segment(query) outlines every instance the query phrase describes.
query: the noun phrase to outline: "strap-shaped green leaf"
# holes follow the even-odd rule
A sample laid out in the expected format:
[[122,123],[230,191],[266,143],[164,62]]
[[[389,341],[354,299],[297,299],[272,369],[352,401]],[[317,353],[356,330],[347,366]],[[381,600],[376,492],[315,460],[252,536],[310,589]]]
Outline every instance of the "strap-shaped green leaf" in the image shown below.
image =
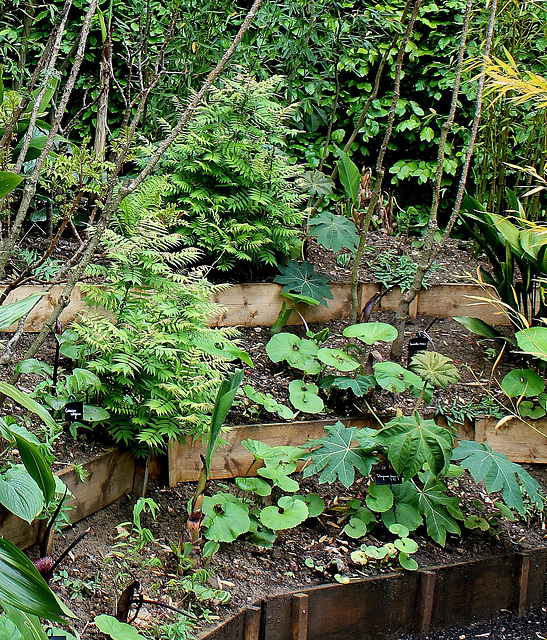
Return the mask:
[[5,382],[0,382],[0,393],[10,398],[28,410],[38,415],[47,426],[53,430],[57,430],[57,424],[47,410],[41,405],[26,394],[22,392],[12,385]]
[[20,435],[16,433],[12,432],[17,444],[24,465],[29,474],[37,484],[43,495],[46,504],[53,500],[55,493],[55,480],[49,464],[37,446]]
[[[46,294],[42,292],[34,293],[21,300],[0,306],[0,330],[5,329],[23,317],[35,306],[39,299]],[[0,174],[0,197],[2,197],[1,192],[1,171]]]

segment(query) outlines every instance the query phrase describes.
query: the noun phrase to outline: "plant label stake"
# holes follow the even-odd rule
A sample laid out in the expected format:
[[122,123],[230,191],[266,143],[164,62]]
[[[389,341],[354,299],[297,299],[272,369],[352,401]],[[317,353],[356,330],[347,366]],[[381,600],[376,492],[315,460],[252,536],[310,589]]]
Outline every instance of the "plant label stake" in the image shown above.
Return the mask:
[[64,408],[65,419],[69,424],[83,419],[83,408],[84,404],[83,401],[71,401],[66,404]]
[[402,484],[402,477],[398,474],[391,468],[384,468],[376,470],[375,475],[375,481],[377,485],[385,485]]

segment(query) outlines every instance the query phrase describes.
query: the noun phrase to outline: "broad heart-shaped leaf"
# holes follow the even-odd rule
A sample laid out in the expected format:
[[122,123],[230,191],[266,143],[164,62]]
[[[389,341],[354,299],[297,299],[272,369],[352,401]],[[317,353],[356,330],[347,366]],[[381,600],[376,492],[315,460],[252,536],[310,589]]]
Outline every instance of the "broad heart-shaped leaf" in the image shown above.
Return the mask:
[[344,528],[344,533],[350,537],[357,538],[363,537],[368,531],[372,529],[376,521],[375,515],[371,510],[365,507],[360,507],[354,515],[350,517],[349,523]]
[[344,188],[346,198],[352,202],[354,206],[358,206],[358,197],[361,178],[361,175],[356,165],[350,158],[348,154],[342,150],[338,149],[339,159],[337,162],[340,180]]
[[46,294],[42,292],[34,293],[23,299],[18,301],[0,306],[0,330],[4,330],[30,312],[40,299]]
[[240,535],[248,531],[250,526],[250,522],[247,506],[237,498],[229,494],[220,493],[211,497],[205,496],[203,500],[202,510],[206,517],[204,518],[203,525],[206,530],[206,537],[211,540],[215,540],[221,542],[232,542]]
[[83,404],[83,422],[98,422],[108,420],[110,416],[109,412],[104,408],[93,405]]
[[311,447],[318,447],[303,457],[309,459],[312,463],[304,468],[303,477],[309,477],[316,473],[320,473],[319,483],[331,483],[339,479],[347,489],[354,483],[356,468],[364,477],[369,475],[373,464],[377,463],[377,458],[372,454],[363,452],[359,445],[355,442],[358,430],[354,427],[346,428],[340,420],[335,425],[324,427],[329,436],[309,442]]
[[449,383],[455,383],[461,378],[452,360],[439,353],[432,351],[424,351],[413,356],[410,363],[412,370],[419,375],[421,379],[436,387],[446,388]]
[[94,622],[97,628],[103,633],[110,636],[111,640],[143,640],[144,638],[134,627],[129,624],[118,621],[115,617],[106,614],[102,614],[95,617]]
[[369,345],[382,341],[385,342],[391,342],[396,339],[398,333],[396,328],[386,323],[378,322],[371,323],[361,323],[348,326],[343,331],[343,336],[350,338],[355,337]]
[[0,602],[2,606],[8,605],[32,615],[61,623],[65,623],[65,618],[74,616],[56,597],[26,555],[7,539],[0,537]]
[[339,252],[343,247],[354,251],[359,243],[359,238],[356,227],[354,222],[342,215],[335,215],[330,212],[322,212],[309,221],[310,235],[317,237],[317,242],[335,253]]
[[543,506],[543,499],[540,486],[521,466],[508,460],[504,454],[494,451],[488,444],[469,441],[460,441],[459,446],[454,450],[452,458],[472,474],[476,482],[480,482],[484,480],[486,489],[488,493],[500,491],[507,506],[516,509],[522,516],[525,511],[520,483],[526,491],[532,502],[539,506]]
[[294,493],[300,488],[298,482],[287,475],[293,472],[296,470],[296,463],[292,463],[289,465],[280,465],[276,467],[262,467],[257,470],[257,473],[261,476],[270,480],[274,486],[279,486],[284,492]]
[[32,478],[26,469],[22,465],[18,465],[7,470],[0,478],[0,504],[13,513],[30,524],[41,512],[44,506],[43,496],[39,486]]
[[288,445],[280,445],[272,447],[262,442],[250,439],[242,440],[241,444],[258,460],[263,460],[266,467],[275,467],[283,463],[292,463],[302,458],[306,453],[305,449]]
[[278,362],[285,360],[290,364],[294,366],[296,362],[305,361],[316,356],[319,348],[315,341],[307,339],[302,339],[290,333],[282,332],[272,336],[266,346],[266,351],[272,362]]
[[313,266],[307,262],[298,263],[296,260],[290,260],[287,266],[280,266],[279,269],[282,275],[277,275],[274,279],[275,283],[283,284],[282,292],[286,292],[300,294],[310,297],[316,300],[321,304],[327,307],[327,299],[333,299],[333,297],[328,280],[324,275],[316,273]]
[[318,349],[317,357],[322,363],[332,367],[340,371],[346,372],[353,371],[359,367],[360,363],[344,351],[340,349],[334,349],[326,347]]
[[423,522],[419,507],[419,497],[415,485],[408,480],[399,485],[392,485],[391,488],[394,498],[393,506],[387,511],[382,514],[382,521],[387,528],[397,523],[404,525],[410,531],[417,529]]
[[399,364],[392,362],[377,362],[374,366],[375,377],[378,385],[387,390],[392,392],[399,393],[404,391],[409,388],[420,390],[423,386],[424,382],[418,375],[404,368]]
[[542,360],[547,361],[547,327],[531,327],[520,331],[515,334],[518,346],[525,354],[529,354]]
[[459,513],[458,498],[446,495],[446,485],[436,478],[430,473],[423,475],[427,477],[422,488],[417,489],[419,497],[419,507],[420,511],[425,517],[428,535],[436,542],[444,547],[446,542],[446,538],[447,532],[460,535],[461,531],[454,517],[456,514],[461,520],[464,517]]
[[543,392],[545,388],[545,383],[542,377],[538,375],[535,371],[528,369],[514,369],[507,374],[502,380],[501,385],[503,391],[509,397],[532,396],[536,396]]
[[55,497],[55,480],[49,464],[36,444],[28,440],[14,431],[10,430],[15,440],[25,467],[27,471],[42,492],[45,503],[47,504]]
[[270,495],[272,489],[271,485],[261,478],[251,477],[239,477],[234,479],[236,486],[242,491],[254,493],[263,497]]
[[309,513],[307,504],[303,501],[293,496],[284,496],[279,499],[277,506],[269,506],[264,508],[260,515],[260,520],[264,526],[274,531],[276,531],[295,527],[308,518]]
[[20,176],[12,172],[6,171],[0,171],[0,199],[3,198],[12,191],[20,184],[23,179],[23,176]]
[[372,483],[369,488],[368,494],[366,498],[366,504],[371,511],[380,512],[386,512],[392,507],[394,499],[393,493],[388,485],[377,485],[376,483]]
[[322,514],[325,508],[325,504],[323,498],[316,494],[308,494],[304,495],[296,495],[295,498],[302,500],[307,504],[310,518],[316,517]]
[[372,375],[366,375],[364,376],[358,375],[354,377],[326,376],[321,379],[318,386],[322,388],[332,388],[342,390],[350,389],[358,398],[363,396],[376,386],[376,378]]
[[289,385],[289,397],[291,402],[295,408],[301,411],[309,413],[320,413],[324,408],[323,400],[318,395],[318,386],[312,383],[306,383],[301,380],[293,380]]
[[376,440],[387,449],[387,456],[397,473],[407,479],[413,477],[422,467],[426,461],[433,474],[437,475],[450,465],[453,442],[453,435],[446,429],[439,426],[432,420],[424,420],[416,414],[408,417],[404,416],[394,418],[382,429],[377,433]]

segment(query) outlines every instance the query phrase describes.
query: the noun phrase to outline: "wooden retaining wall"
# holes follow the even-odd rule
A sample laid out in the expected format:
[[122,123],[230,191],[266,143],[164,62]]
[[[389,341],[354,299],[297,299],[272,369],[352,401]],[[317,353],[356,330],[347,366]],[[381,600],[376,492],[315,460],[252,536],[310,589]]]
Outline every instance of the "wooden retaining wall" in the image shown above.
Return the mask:
[[[211,321],[212,326],[271,326],[275,321],[285,298],[280,296],[281,286],[274,283],[256,283],[252,284],[236,284],[212,297],[226,310]],[[506,316],[498,313],[493,305],[474,299],[487,297],[485,293],[479,286],[462,284],[433,285],[421,291],[410,307],[411,318],[421,314],[445,317],[457,315],[467,315],[476,316],[491,324],[509,324]],[[323,322],[348,318],[351,312],[351,293],[349,283],[331,283],[334,300],[328,300],[328,306],[315,306],[301,305],[300,309],[308,322]],[[25,323],[25,332],[39,332],[56,305],[63,288],[57,285],[35,305]],[[79,287],[75,287],[69,304],[60,316],[64,327],[86,309]],[[29,285],[20,287],[9,294],[6,302],[14,302],[44,289],[38,286]],[[379,289],[379,285],[374,283],[360,283],[358,290],[359,303],[362,307]],[[381,299],[381,309],[396,310],[401,295],[398,288]],[[294,312],[288,324],[301,324],[301,317]],[[16,330],[14,325],[5,331]]]
[[[130,452],[112,449],[82,465],[88,475],[85,482],[80,482],[78,476],[72,467],[58,473],[62,481],[66,484],[73,495],[69,503],[73,508],[68,512],[68,516],[73,524],[109,505],[127,494],[142,495],[143,488],[141,467]],[[22,549],[32,545],[38,541],[46,523],[42,520],[36,520],[30,525],[8,511],[0,507],[0,529],[3,535]]]
[[521,617],[526,608],[540,605],[544,602],[547,549],[537,549],[524,553],[477,560],[419,570],[415,572],[400,572],[354,581],[347,585],[332,584],[295,592],[273,595],[242,611],[213,630],[199,635],[199,640],[386,640],[408,633],[428,634],[429,631],[491,618],[503,610],[511,610]]

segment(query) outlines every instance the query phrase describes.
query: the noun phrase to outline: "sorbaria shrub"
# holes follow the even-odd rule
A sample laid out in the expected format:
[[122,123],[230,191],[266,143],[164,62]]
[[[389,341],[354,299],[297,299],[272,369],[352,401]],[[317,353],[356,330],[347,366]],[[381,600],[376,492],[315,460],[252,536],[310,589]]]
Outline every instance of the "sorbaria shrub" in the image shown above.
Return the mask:
[[75,323],[74,328],[85,347],[82,354],[88,368],[101,379],[100,400],[111,417],[108,429],[115,440],[131,446],[138,455],[164,448],[169,439],[201,434],[207,429],[217,390],[230,361],[240,357],[250,364],[248,357],[231,339],[237,331],[229,328],[216,329],[208,326],[209,319],[219,311],[219,306],[211,302],[211,294],[220,288],[212,285],[197,271],[180,272],[196,255],[196,249],[172,252],[180,243],[179,235],[166,233],[157,222],[148,221],[133,229],[133,234],[127,237],[112,229],[105,233],[103,243],[109,262],[90,267],[89,274],[103,281],[99,284],[82,285],[87,304],[101,309],[101,314],[89,314]]
[[243,260],[258,265],[277,265],[278,257],[289,255],[298,245],[299,228],[304,218],[303,194],[298,187],[298,180],[303,174],[303,168],[292,161],[285,152],[287,138],[295,133],[286,123],[294,110],[294,106],[283,106],[275,92],[282,82],[278,75],[261,82],[242,74],[232,79],[224,79],[221,88],[212,88],[208,98],[197,111],[184,138],[169,148],[161,162],[159,171],[170,173],[177,192],[174,202],[181,211],[175,230],[183,236],[186,245],[200,247],[214,261],[217,268],[227,271]]

